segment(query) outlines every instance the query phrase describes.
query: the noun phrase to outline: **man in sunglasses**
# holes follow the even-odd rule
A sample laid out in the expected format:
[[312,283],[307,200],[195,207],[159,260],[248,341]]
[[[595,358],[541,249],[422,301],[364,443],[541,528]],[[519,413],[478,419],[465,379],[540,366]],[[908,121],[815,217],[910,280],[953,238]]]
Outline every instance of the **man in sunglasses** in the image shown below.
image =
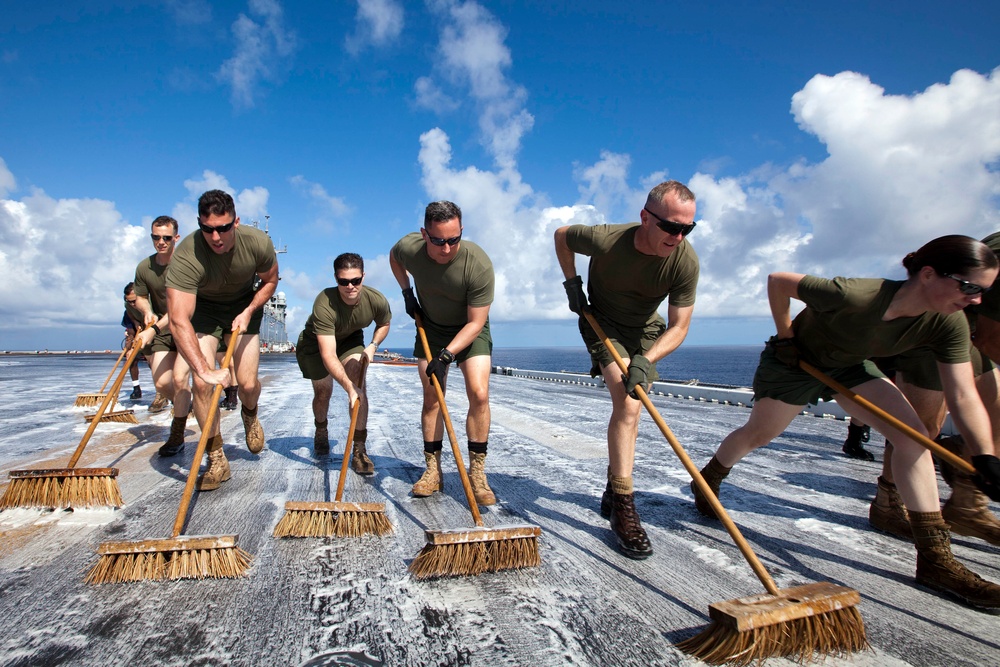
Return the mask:
[[[166,272],[174,252],[176,242],[180,239],[177,220],[168,216],[159,216],[151,223],[151,236],[155,253],[141,261],[136,268],[135,281],[136,306],[142,314],[146,328],[139,335],[145,347],[144,351],[151,359],[150,366],[158,396],[149,409],[150,413],[164,410],[168,400],[174,402],[174,414],[168,438],[158,451],[161,456],[173,456],[183,450],[185,429],[191,406],[190,369],[182,357],[177,354],[177,348],[170,331],[166,292]],[[161,406],[156,404],[162,399]]]
[[[184,238],[176,248],[166,274],[167,302],[170,327],[178,350],[193,371],[195,415],[200,427],[214,405],[210,405],[214,385],[229,385],[229,370],[216,368],[216,354],[221,342],[227,342],[231,331],[241,331],[233,356],[247,447],[255,455],[264,449],[264,433],[257,415],[261,386],[258,378],[260,325],[263,317],[263,307],[274,293],[278,282],[278,263],[272,241],[266,233],[252,227],[241,227],[232,196],[220,190],[211,190],[200,196],[198,204],[198,230]],[[207,446],[210,466],[198,479],[199,490],[213,490],[231,477],[217,418],[213,423]],[[254,277],[260,277],[260,287],[254,291]]]
[[[593,361],[592,376],[603,375],[614,405],[608,429],[608,483],[601,502],[601,515],[609,519],[619,550],[629,558],[644,559],[653,552],[634,505],[632,473],[641,404],[634,389],[640,385],[645,389],[658,378],[655,363],[675,350],[686,337],[691,320],[699,272],[698,256],[685,238],[695,228],[696,197],[684,184],[669,180],[654,187],[648,195],[638,223],[610,225],[576,225],[560,227],[555,233],[556,255],[564,275],[570,309],[579,315],[579,329]],[[628,375],[622,375],[614,360],[583,315],[589,310],[628,365]],[[589,256],[588,300],[576,268],[576,253]],[[668,299],[666,323],[657,311],[664,299]]]
[[[490,426],[489,391],[492,345],[488,316],[494,295],[495,278],[491,260],[478,245],[462,239],[462,213],[458,206],[446,200],[427,205],[422,231],[408,234],[394,245],[390,253],[390,266],[402,290],[407,314],[419,318],[428,339],[432,358],[428,363],[418,334],[413,355],[418,358],[423,397],[421,421],[427,469],[411,489],[414,497],[426,497],[442,489],[441,452],[443,444],[443,423],[435,390],[430,379],[434,375],[444,392],[449,368],[456,361],[463,374],[469,403],[466,425],[470,463],[469,476],[476,502],[481,505],[494,505],[496,500],[486,477],[485,464]],[[416,292],[410,283],[411,275]]]
[[[384,295],[371,287],[363,286],[364,260],[359,254],[343,253],[334,260],[333,267],[337,285],[323,290],[315,299],[312,312],[296,344],[296,358],[304,377],[311,380],[314,393],[312,405],[315,419],[314,454],[329,455],[327,418],[334,380],[347,392],[349,409],[357,399],[361,401],[353,441],[351,467],[357,474],[367,475],[374,474],[374,465],[366,453],[368,401],[362,386],[363,376],[362,354],[371,362],[378,348],[389,333],[391,316],[389,304]],[[364,329],[374,323],[375,327],[370,344],[364,345]]]

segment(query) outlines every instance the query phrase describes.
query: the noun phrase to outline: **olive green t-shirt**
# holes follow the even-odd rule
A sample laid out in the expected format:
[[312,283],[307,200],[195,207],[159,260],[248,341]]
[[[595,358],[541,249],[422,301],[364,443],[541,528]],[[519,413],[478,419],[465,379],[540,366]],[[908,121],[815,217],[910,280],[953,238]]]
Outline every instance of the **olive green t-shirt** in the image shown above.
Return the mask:
[[686,307],[694,305],[699,272],[699,260],[691,244],[686,239],[666,258],[641,254],[634,245],[638,223],[610,225],[573,225],[567,231],[566,239],[568,247],[576,253],[590,256],[588,287],[588,299],[593,308],[621,327],[642,327],[657,317],[657,310],[664,299],[669,297],[669,306]]
[[184,238],[176,248],[166,274],[166,286],[186,293],[195,294],[201,299],[223,303],[234,302],[252,293],[255,275],[269,271],[277,261],[272,241],[266,233],[255,228],[241,225],[235,229],[236,235],[234,248],[230,252],[219,255],[210,248],[201,231],[196,231]]
[[349,335],[374,323],[379,327],[390,322],[391,314],[389,303],[381,292],[366,286],[361,289],[358,302],[352,306],[344,303],[337,287],[331,287],[324,290],[315,299],[312,312],[306,322],[303,334],[303,343],[309,347],[318,345],[317,335],[334,335],[339,342]]
[[464,326],[468,321],[467,307],[479,307],[491,305],[494,297],[495,279],[492,263],[483,249],[471,241],[462,240],[458,251],[447,264],[438,264],[427,255],[425,242],[418,231],[405,236],[394,245],[391,251],[394,259],[412,275],[420,306],[430,321],[442,326]]
[[165,276],[168,265],[160,265],[155,262],[156,253],[138,263],[135,270],[134,289],[137,296],[147,298],[155,315],[161,317],[167,312],[166,295],[166,281]]
[[806,360],[822,367],[837,368],[852,366],[870,358],[892,356],[915,348],[926,347],[932,351],[936,360],[943,363],[969,362],[969,328],[964,314],[960,311],[947,315],[929,312],[913,317],[901,317],[886,321],[881,320],[893,298],[905,282],[879,279],[837,277],[831,280],[814,276],[805,276],[798,285],[798,296],[807,306],[792,322],[797,345]]

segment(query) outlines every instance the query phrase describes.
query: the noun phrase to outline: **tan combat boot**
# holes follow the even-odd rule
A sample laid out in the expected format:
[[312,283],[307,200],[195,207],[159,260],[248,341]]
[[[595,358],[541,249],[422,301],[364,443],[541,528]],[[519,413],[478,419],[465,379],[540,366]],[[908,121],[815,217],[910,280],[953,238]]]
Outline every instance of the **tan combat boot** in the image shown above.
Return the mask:
[[485,463],[486,453],[469,452],[470,460],[470,464],[469,477],[475,499],[478,505],[488,506],[496,504],[496,499],[494,494],[489,486],[485,471]]
[[427,468],[421,477],[412,487],[412,494],[416,497],[427,497],[438,491],[443,491],[443,478],[441,470],[441,451],[432,453],[425,451],[424,454]]
[[353,449],[351,465],[355,473],[362,475],[370,475],[374,473],[375,469],[374,464],[367,455],[366,448],[367,430],[357,430],[353,444]]
[[890,483],[881,476],[878,479],[877,493],[869,509],[869,522],[871,526],[879,530],[910,541],[913,536],[907,511],[895,485]]
[[231,475],[229,464],[222,447],[222,440],[221,435],[213,438],[208,444],[210,450],[208,454],[209,464],[207,470],[197,478],[197,489],[202,492],[217,489],[224,482],[230,479]]
[[950,527],[952,533],[981,539],[994,545],[1000,545],[1000,522],[989,508],[989,499],[979,490],[968,476],[957,474],[953,479],[952,494],[943,507],[942,514],[944,519]]
[[[724,466],[714,456],[701,472],[702,475],[718,499],[722,481],[728,476],[732,468],[728,468]],[[690,486],[693,493],[697,510],[703,515],[710,518],[717,518],[715,513],[708,500],[697,486],[693,480]]]
[[244,404],[241,410],[241,415],[244,426],[247,446],[250,452],[256,454],[262,451],[265,445],[265,439],[264,432],[257,416],[257,407],[253,411],[249,411]]
[[913,537],[917,550],[916,583],[931,589],[951,596],[969,605],[992,610],[1000,609],[1000,586],[983,579],[956,560],[952,554],[948,529],[939,512],[910,512]]
[[148,409],[148,413],[159,413],[166,409],[168,404],[168,400],[166,396],[158,392],[157,392],[152,403],[151,404]]

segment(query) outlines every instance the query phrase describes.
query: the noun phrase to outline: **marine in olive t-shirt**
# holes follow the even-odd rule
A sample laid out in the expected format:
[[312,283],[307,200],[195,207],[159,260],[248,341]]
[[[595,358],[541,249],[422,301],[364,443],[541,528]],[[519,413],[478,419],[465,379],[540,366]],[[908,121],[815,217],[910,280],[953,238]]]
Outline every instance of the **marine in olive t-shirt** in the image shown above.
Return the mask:
[[319,354],[318,335],[332,335],[336,337],[338,348],[338,355],[342,354],[341,342],[352,334],[362,330],[374,322],[377,327],[388,324],[391,319],[390,306],[385,296],[380,292],[366,285],[360,293],[358,303],[352,306],[343,302],[338,287],[331,287],[324,290],[317,296],[310,316],[307,320],[300,342],[304,352]]

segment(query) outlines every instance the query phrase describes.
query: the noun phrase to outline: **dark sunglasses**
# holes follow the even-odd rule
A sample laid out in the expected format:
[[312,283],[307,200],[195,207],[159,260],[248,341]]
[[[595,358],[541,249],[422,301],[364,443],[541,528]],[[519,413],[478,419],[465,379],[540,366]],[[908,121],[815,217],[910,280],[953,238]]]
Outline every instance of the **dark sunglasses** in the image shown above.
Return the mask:
[[133,305],[136,303],[136,299],[131,299],[131,300],[126,298],[125,301],[125,303]]
[[968,281],[950,274],[942,274],[943,276],[951,279],[957,282],[959,291],[963,294],[971,296],[978,295],[988,292],[992,286],[985,287]]
[[658,216],[647,208],[643,209],[657,220],[657,226],[664,232],[670,235],[679,235],[687,237],[695,227],[697,223],[684,224],[666,220]]
[[151,239],[154,243],[161,241],[168,242],[174,239],[174,235],[162,235],[150,234]]
[[336,278],[337,284],[342,287],[346,287],[349,285],[353,286],[357,286],[361,285],[364,276],[350,279],[342,278]]
[[429,233],[427,236],[430,243],[440,247],[446,244],[449,246],[456,246],[461,240],[462,236],[461,232],[458,236],[447,238],[442,238],[431,236]]
[[213,227],[203,224],[199,218],[198,223],[199,229],[204,233],[210,235],[217,231],[220,235],[229,231],[235,226],[235,217],[234,220],[229,223]]

